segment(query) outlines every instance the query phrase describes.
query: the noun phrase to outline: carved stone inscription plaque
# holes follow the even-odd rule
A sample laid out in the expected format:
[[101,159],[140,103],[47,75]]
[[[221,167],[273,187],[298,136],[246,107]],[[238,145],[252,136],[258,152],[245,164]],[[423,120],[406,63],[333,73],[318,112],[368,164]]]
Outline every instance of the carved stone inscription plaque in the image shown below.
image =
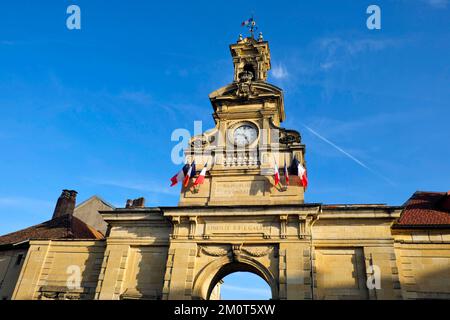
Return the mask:
[[223,197],[244,196],[264,196],[264,191],[265,185],[264,181],[236,181],[234,182],[216,182],[214,189],[214,193],[216,197]]
[[211,224],[207,224],[206,227],[206,232],[209,233],[262,233],[264,230],[264,226],[259,224],[251,224],[247,223],[241,224],[229,224],[213,223]]
[[232,236],[235,234],[253,234],[266,235],[269,231],[269,227],[262,224],[252,223],[234,223],[230,224],[218,223],[208,223],[205,227],[205,235],[209,236],[214,234],[219,235],[228,235]]

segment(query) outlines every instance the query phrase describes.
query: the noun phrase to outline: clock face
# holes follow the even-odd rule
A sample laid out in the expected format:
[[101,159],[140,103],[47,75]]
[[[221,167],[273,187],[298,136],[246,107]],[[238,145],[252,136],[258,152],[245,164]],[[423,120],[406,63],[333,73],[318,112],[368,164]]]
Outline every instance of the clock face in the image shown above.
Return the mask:
[[250,144],[256,140],[258,135],[257,129],[254,126],[247,124],[240,126],[234,130],[234,132],[233,136],[234,142],[237,146],[246,146]]

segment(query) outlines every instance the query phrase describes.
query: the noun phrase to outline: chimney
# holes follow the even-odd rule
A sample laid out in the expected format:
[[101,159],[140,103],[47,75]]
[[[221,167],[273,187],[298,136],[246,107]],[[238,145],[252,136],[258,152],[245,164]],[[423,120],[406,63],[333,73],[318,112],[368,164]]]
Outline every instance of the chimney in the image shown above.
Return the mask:
[[447,191],[447,192],[443,199],[441,203],[441,209],[443,209],[445,211],[450,212],[450,191]]
[[137,208],[144,208],[145,206],[145,198],[141,197],[140,198],[134,199],[129,199],[126,201],[126,205],[125,208],[130,208],[128,209]]
[[73,215],[73,214],[75,207],[77,192],[74,190],[68,190],[64,189],[61,194],[57,201],[53,215],[52,219],[53,219],[66,215]]

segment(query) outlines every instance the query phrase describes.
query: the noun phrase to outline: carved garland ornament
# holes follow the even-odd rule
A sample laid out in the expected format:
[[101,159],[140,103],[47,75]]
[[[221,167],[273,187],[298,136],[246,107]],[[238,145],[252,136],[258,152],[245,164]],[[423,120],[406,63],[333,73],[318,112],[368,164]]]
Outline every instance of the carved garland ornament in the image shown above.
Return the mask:
[[228,254],[228,250],[221,248],[212,248],[202,247],[201,246],[200,251],[207,255],[218,257],[220,256],[224,256]]
[[[243,247],[238,245],[233,245],[235,246],[231,248],[232,253],[237,256],[239,256],[241,251],[250,256],[255,257],[262,257],[268,255],[273,251],[273,247],[271,247],[264,249],[252,249]],[[199,256],[201,252],[207,255],[217,257],[226,256],[231,251],[223,248],[211,248],[200,246],[198,254]]]
[[241,250],[247,254],[253,257],[262,257],[268,255],[273,249],[273,247],[270,247],[266,249],[256,249],[252,250],[248,248],[242,248]]

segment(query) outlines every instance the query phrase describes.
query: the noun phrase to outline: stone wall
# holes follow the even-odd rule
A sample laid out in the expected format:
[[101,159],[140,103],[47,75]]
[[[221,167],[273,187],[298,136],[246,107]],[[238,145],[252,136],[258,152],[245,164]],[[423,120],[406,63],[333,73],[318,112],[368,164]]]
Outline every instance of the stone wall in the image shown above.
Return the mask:
[[13,296],[14,299],[93,299],[94,297],[104,253],[105,244],[104,241],[76,241],[70,240],[48,241],[31,241],[27,256],[16,286]]
[[416,230],[410,230],[398,231],[394,231],[396,241],[395,245],[395,249],[402,287],[403,297],[406,299],[450,299],[450,234],[449,230],[436,230],[432,231]]
[[388,212],[366,209],[355,212],[342,210],[328,210],[319,216],[318,220],[314,222],[312,230],[313,236],[314,284],[314,299],[398,299],[402,298],[395,252],[394,251],[394,239],[391,232],[392,219],[400,213],[393,213],[390,218]]
[[120,213],[114,212],[103,212],[103,216],[110,224],[110,231],[97,287],[96,299],[106,300],[129,299],[161,299],[163,294],[163,285],[165,277],[169,243],[169,236],[173,227],[170,222],[162,216],[159,210],[147,209],[128,210],[124,209]]
[[[102,213],[110,225],[110,234],[106,241],[81,241],[71,240],[49,241],[32,241],[13,295],[14,299],[200,299],[217,298],[216,285],[224,276],[237,271],[247,271],[258,275],[266,281],[272,290],[272,299],[450,299],[450,233],[445,231],[394,230],[390,227],[400,212],[398,208],[322,208],[311,206],[293,206],[279,207],[265,206],[256,208],[247,207],[219,208],[166,208],[164,213],[159,209],[123,209]],[[0,271],[3,276],[22,250],[1,253],[8,258],[0,264]],[[73,267],[79,267],[80,285],[77,289],[69,287],[74,275]],[[9,289],[11,293],[14,277],[8,275]]]
[[27,253],[27,248],[21,249],[13,249],[2,251],[0,251],[0,300],[7,300],[11,299],[12,295],[18,279],[21,269]]

